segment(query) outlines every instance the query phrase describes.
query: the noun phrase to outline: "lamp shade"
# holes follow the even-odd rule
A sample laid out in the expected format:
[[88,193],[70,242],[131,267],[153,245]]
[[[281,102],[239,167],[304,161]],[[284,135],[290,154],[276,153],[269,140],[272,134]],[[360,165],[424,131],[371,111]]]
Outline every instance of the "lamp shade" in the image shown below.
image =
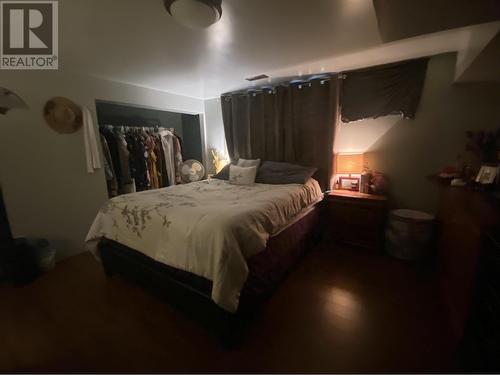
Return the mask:
[[336,174],[360,174],[363,170],[363,154],[338,154],[336,157]]

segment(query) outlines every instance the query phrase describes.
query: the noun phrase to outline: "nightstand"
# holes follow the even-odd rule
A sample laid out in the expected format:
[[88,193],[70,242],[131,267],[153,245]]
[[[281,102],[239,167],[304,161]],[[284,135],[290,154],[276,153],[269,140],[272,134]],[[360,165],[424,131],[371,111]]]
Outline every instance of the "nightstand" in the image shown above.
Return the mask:
[[335,190],[325,195],[326,217],[327,222],[325,223],[328,237],[332,240],[352,245],[374,250],[382,250],[384,245],[384,231],[387,214],[387,197],[343,190]]

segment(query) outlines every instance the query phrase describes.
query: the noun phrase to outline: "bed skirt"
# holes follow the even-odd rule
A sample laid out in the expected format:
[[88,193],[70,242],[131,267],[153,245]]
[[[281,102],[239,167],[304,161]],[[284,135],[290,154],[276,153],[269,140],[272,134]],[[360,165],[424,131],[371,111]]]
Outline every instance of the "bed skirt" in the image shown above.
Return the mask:
[[319,239],[322,232],[320,222],[321,209],[319,204],[306,215],[275,236],[269,239],[266,249],[247,260],[249,275],[242,291],[238,310],[236,314],[232,314],[217,306],[211,299],[211,281],[188,272],[177,269],[156,261],[137,251],[111,240],[105,239],[100,241],[98,247],[102,263],[105,271],[108,276],[118,273],[151,291],[164,297],[170,303],[191,315],[201,311],[204,318],[210,320],[209,316],[227,319],[253,307],[256,303],[270,296],[302,254],[314,245]]

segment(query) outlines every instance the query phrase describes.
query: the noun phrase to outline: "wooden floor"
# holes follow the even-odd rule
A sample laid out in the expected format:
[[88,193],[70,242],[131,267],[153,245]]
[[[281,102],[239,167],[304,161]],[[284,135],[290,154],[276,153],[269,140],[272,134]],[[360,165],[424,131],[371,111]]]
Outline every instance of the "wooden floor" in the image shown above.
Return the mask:
[[259,314],[241,348],[230,350],[222,348],[216,340],[195,322],[191,321],[162,301],[118,277],[106,278],[99,264],[88,252],[59,263],[55,269],[27,287],[0,286],[0,371],[261,371],[314,372],[409,371],[431,371],[454,370],[453,353],[440,309],[431,272],[427,269],[401,262],[382,254],[375,254],[357,249],[341,248],[323,244],[305,256]]

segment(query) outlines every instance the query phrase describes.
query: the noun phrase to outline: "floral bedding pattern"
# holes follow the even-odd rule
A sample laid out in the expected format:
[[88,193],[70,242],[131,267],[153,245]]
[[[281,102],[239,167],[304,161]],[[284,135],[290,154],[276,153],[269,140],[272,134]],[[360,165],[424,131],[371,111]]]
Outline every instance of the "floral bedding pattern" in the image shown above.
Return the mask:
[[269,185],[265,184],[235,185],[222,180],[212,179],[187,184],[123,195],[111,199],[104,204],[97,215],[86,238],[88,248],[96,254],[98,239],[107,238],[123,244],[167,265],[202,276],[212,281],[212,299],[221,307],[234,313],[238,306],[239,296],[248,274],[246,260],[264,249],[270,236],[278,232],[295,218],[303,210],[321,199],[322,193],[318,183],[312,178],[305,184]]

